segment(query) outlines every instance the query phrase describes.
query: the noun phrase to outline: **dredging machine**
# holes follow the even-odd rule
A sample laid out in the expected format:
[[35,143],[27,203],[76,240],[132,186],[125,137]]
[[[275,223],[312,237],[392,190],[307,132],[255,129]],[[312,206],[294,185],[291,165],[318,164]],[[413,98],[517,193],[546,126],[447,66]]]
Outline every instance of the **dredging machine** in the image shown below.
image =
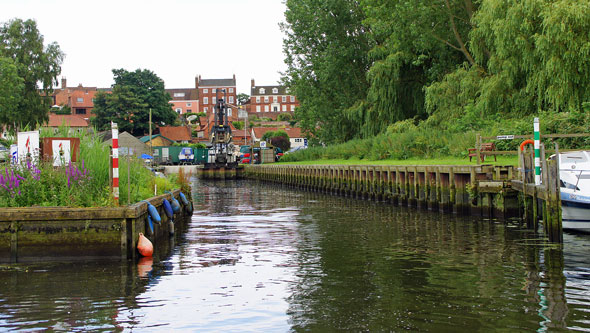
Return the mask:
[[235,151],[235,147],[232,141],[232,133],[228,117],[228,110],[232,106],[226,102],[227,93],[224,88],[222,91],[224,97],[220,98],[220,88],[216,93],[216,103],[214,109],[214,122],[210,132],[210,142],[207,161],[204,165],[202,172],[204,178],[236,178],[239,170]]

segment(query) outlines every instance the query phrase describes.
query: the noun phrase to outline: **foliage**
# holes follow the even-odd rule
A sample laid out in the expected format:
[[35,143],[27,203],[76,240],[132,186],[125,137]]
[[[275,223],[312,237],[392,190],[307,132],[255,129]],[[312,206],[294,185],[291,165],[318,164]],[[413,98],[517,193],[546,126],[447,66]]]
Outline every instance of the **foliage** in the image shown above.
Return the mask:
[[283,81],[298,98],[300,105],[294,113],[301,127],[306,131],[326,143],[337,143],[346,141],[357,135],[355,123],[344,116],[347,109],[366,97],[367,87],[366,72],[370,64],[367,51],[372,47],[367,28],[363,23],[365,15],[358,0],[287,0],[285,16],[286,22],[280,26],[285,34],[284,45],[285,60],[287,67]]
[[[0,78],[2,82],[0,90],[0,124],[12,129],[18,130],[21,126],[32,125],[45,122],[48,118],[48,112],[52,101],[47,96],[51,93],[53,84],[61,71],[61,65],[64,55],[56,42],[45,46],[43,37],[37,28],[36,22],[32,20],[13,19],[0,26]],[[7,89],[14,93],[11,98],[6,99]],[[15,87],[4,87],[4,79],[9,84],[15,84]],[[40,85],[42,94],[38,94]],[[14,75],[15,68],[18,79]],[[11,61],[5,59],[10,57]]]
[[250,99],[250,96],[247,94],[243,93],[239,93],[236,98],[237,98],[238,105],[243,105],[247,103]]
[[269,139],[272,146],[277,147],[283,150],[283,151],[287,151],[291,148],[291,144],[289,139],[288,136],[276,136]]
[[291,113],[282,113],[278,115],[277,118],[278,121],[292,121],[294,117],[293,116]]
[[132,73],[122,69],[113,69],[115,83],[111,93],[102,92],[96,93],[93,112],[97,115],[92,120],[92,124],[100,130],[109,129],[111,121],[117,123],[121,132],[126,131],[136,136],[143,135],[149,131],[149,113],[152,112],[152,122],[158,125],[174,125],[177,121],[177,115],[169,104],[170,96],[165,90],[163,81],[151,71],[138,69]]
[[19,110],[19,106],[24,90],[24,79],[18,75],[17,68],[12,59],[7,57],[0,57],[0,124],[7,124],[14,120]]
[[57,115],[68,115],[72,114],[70,106],[66,105],[64,105],[59,108],[52,108],[51,111]]
[[238,130],[240,130],[244,129],[244,121],[233,121],[232,123],[234,127]]

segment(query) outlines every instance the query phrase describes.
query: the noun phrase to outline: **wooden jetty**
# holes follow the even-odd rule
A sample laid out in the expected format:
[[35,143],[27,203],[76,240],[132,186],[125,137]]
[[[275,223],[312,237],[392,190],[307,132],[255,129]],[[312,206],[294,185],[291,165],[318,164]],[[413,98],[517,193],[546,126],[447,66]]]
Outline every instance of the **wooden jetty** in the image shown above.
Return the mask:
[[[535,228],[540,217],[544,222],[544,229],[551,241],[561,241],[561,207],[559,192],[559,179],[556,161],[544,161],[544,185],[539,186],[529,183],[531,178],[528,171],[533,168],[531,162],[520,167],[491,165],[412,165],[405,166],[339,165],[289,165],[275,164],[249,165],[244,172],[244,177],[258,180],[284,184],[306,190],[323,192],[355,198],[382,201],[401,206],[410,206],[449,213],[463,214],[504,219],[513,218],[523,218],[531,228]],[[521,159],[529,161],[524,154]]]

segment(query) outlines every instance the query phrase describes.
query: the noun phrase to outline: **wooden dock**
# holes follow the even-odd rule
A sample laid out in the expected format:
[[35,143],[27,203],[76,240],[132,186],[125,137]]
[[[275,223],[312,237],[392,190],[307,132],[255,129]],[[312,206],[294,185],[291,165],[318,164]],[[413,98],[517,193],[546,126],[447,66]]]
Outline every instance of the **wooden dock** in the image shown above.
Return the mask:
[[521,218],[532,228],[536,228],[540,217],[544,222],[544,230],[551,241],[561,241],[561,204],[559,200],[559,181],[556,161],[545,161],[545,185],[537,186],[528,182],[530,178],[527,167],[483,165],[425,165],[397,166],[345,165],[287,165],[275,164],[249,165],[243,173],[246,178],[279,183],[310,191],[315,191],[354,198],[387,202],[395,205],[416,207],[444,212],[503,219]]

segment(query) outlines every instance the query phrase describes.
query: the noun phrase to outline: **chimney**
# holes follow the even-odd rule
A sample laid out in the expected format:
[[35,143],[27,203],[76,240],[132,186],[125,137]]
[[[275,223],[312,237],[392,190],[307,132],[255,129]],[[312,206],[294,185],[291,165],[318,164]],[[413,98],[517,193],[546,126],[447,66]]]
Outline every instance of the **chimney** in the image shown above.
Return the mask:
[[67,85],[66,77],[62,77],[61,80],[61,85],[62,89],[64,89],[68,86]]
[[233,76],[233,80],[235,84],[236,78],[235,74],[234,73]]
[[195,88],[198,88],[199,87],[200,79],[200,75],[197,75],[195,78]]
[[252,77],[251,82],[251,87],[255,87],[255,81]]

